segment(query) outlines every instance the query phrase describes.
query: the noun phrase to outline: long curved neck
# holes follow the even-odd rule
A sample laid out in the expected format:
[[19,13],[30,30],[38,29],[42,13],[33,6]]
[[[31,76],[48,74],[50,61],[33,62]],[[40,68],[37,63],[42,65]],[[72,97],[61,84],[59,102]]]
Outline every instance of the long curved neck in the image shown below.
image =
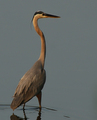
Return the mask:
[[41,39],[41,50],[39,60],[41,61],[42,65],[43,69],[44,67],[44,65],[46,53],[46,47],[45,38],[43,33],[40,29],[38,25],[38,24],[37,20],[39,19],[35,18],[33,20],[33,24],[36,31],[39,35]]

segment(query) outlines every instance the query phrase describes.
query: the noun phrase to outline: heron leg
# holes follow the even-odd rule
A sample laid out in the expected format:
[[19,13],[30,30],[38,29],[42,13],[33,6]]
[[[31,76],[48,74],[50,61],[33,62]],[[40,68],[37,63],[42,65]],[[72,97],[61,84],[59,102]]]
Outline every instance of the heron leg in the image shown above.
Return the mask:
[[25,109],[25,104],[24,102],[23,109],[24,111]]
[[41,107],[41,102],[42,92],[41,92],[37,95],[36,96],[38,99],[40,109]]

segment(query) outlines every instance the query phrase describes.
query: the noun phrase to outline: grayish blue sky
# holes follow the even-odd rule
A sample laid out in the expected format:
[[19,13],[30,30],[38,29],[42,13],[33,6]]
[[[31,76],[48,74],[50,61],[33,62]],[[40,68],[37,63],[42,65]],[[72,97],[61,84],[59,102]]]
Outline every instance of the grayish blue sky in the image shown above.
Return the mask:
[[[63,92],[65,97],[67,95],[68,97],[59,100],[62,102],[66,102],[70,100],[73,96],[73,93],[77,96],[83,98],[77,95],[81,94],[85,91],[87,95],[87,91],[94,88],[97,84],[97,0],[53,0],[55,1],[49,0],[35,0],[37,1],[31,0],[0,0],[0,95],[4,94],[0,99],[0,103],[10,103],[12,99],[11,98],[20,79],[23,75],[34,63],[38,59],[40,52],[40,39],[34,29],[32,24],[32,30],[30,27],[30,23],[32,18],[35,11],[39,10],[61,16],[61,19],[43,19],[39,20],[39,25],[41,29],[44,33],[46,39],[47,49],[46,57],[45,68],[47,72],[47,81],[44,90],[44,96],[46,96],[46,93],[49,92],[49,89],[54,90],[48,94],[49,98],[56,94],[55,99],[62,98]],[[48,105],[49,100],[45,98],[43,101],[45,106]],[[76,91],[81,88],[83,90],[78,93]],[[33,100],[35,102],[29,102],[29,104],[36,103],[37,105],[37,102]],[[68,96],[68,93],[70,92],[72,95]],[[50,103],[52,107],[53,102]],[[89,105],[87,104],[86,108]],[[90,86],[88,87],[85,86]]]

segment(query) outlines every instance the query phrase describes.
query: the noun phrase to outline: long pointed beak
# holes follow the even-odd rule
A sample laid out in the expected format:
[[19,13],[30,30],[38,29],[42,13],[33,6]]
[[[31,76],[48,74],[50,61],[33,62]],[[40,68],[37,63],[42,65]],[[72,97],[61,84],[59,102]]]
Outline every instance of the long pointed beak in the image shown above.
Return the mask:
[[45,13],[44,12],[44,16],[48,17],[49,18],[60,18],[60,16],[53,15]]

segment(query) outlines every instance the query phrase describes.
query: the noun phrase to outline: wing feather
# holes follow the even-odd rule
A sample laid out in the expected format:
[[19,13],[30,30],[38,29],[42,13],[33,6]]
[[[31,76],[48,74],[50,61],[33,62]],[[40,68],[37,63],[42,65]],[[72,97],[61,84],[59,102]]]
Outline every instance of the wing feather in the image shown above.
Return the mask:
[[[46,73],[44,69],[42,68],[41,63],[40,61],[37,61],[31,69],[25,73],[25,74],[21,79],[19,82],[18,86],[17,87],[13,96],[14,98],[12,102],[13,106],[14,106],[14,108],[15,108],[24,103],[28,101],[33,97],[37,95],[42,89],[44,85],[46,78]],[[15,104],[15,107],[14,104],[14,101],[18,104]],[[22,99],[17,99],[20,98]]]

